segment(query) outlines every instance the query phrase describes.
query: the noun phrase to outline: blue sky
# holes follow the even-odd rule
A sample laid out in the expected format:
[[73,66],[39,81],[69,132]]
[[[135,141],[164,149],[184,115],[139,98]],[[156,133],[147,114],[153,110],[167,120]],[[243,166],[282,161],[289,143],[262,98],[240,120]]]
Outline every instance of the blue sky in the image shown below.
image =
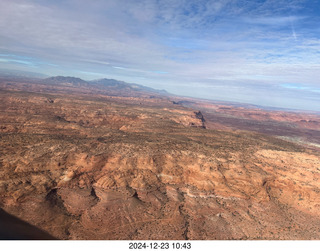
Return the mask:
[[313,110],[320,111],[320,0],[153,0],[59,0],[55,1],[37,0],[0,0],[0,68],[37,72],[49,75],[64,75],[80,77],[86,79],[113,78],[169,91],[176,94],[220,100],[244,102],[268,106]]

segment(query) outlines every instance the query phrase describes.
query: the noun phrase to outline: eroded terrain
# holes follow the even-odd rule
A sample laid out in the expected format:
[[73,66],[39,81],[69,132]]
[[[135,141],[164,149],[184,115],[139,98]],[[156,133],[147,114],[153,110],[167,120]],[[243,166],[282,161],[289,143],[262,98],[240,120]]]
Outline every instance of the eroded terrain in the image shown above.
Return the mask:
[[241,130],[257,132],[285,139],[312,148],[320,148],[320,112],[300,111],[287,111],[275,108],[263,108],[251,105],[238,103],[232,103],[193,99],[191,98],[183,98],[182,100],[176,97],[174,103],[195,109],[201,110],[206,120],[206,126],[210,129],[218,129],[230,131]]
[[116,88],[109,96],[107,88],[93,87],[81,82],[77,85],[69,79],[66,83],[60,78],[58,82],[41,83],[1,80],[0,92],[0,206],[6,211],[46,231],[56,238],[63,239],[301,239],[320,239],[320,155],[317,148],[309,148],[262,133],[225,129],[214,129],[206,117],[205,112],[175,104],[169,97],[146,91],[126,89],[127,95],[116,95]]

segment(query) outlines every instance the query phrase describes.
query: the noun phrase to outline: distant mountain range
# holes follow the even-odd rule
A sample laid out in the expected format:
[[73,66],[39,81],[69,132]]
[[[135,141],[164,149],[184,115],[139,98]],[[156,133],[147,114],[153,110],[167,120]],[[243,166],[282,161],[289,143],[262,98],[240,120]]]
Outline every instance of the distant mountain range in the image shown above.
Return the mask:
[[164,95],[168,94],[168,92],[164,90],[160,90],[148,87],[142,85],[127,83],[123,81],[120,81],[112,79],[108,79],[104,78],[105,79],[93,80],[95,81],[90,81],[91,83],[106,87],[114,87],[120,89],[124,89],[129,88],[133,90],[146,91],[152,92],[156,92],[160,94]]
[[306,112],[319,115],[320,113],[316,111],[308,111],[277,107],[272,107],[256,105],[247,103],[218,100],[212,100],[190,97],[179,96],[179,95],[169,93],[165,90],[160,90],[133,83],[126,83],[126,82],[113,79],[108,79],[106,78],[89,81],[84,80],[80,78],[67,76],[59,76],[49,77],[43,74],[32,72],[4,69],[0,69],[0,78],[15,80],[30,80],[35,81],[41,84],[49,84],[51,89],[60,86],[61,88],[68,87],[70,92],[78,92],[84,93],[88,92],[113,96],[134,97],[138,97],[147,96],[152,97],[152,95],[170,97],[176,99],[172,102],[175,104],[193,108],[198,101],[205,102],[212,104],[229,105],[236,107],[242,107],[252,109],[262,109],[272,111]]
[[82,79],[74,77],[56,76],[55,77],[51,77],[41,80],[42,83],[50,84],[67,86],[72,87],[83,87],[91,89],[107,90],[112,94],[116,95],[120,94],[122,96],[127,96],[133,93],[153,93],[163,95],[169,95],[168,91],[163,90],[159,90],[144,86],[136,84],[129,83],[112,79],[101,79],[90,81],[86,81]]
[[73,77],[56,76],[54,77],[50,77],[45,79],[40,82],[43,82],[49,84],[55,84],[72,86],[77,87],[81,87],[88,86],[88,82],[85,81],[79,78]]

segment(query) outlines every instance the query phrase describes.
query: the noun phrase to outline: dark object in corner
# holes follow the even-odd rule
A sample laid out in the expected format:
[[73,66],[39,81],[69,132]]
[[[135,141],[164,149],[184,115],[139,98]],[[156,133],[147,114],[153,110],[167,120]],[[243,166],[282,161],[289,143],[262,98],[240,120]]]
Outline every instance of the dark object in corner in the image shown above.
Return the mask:
[[26,222],[21,220],[15,216],[11,215],[0,208],[0,240],[55,240],[57,239],[53,237],[44,231],[34,226],[33,226]]

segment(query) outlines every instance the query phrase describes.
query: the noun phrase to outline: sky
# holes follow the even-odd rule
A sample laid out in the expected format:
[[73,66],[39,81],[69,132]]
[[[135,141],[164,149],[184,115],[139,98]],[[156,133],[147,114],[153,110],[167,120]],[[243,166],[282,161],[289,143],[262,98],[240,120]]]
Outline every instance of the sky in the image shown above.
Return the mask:
[[109,78],[135,83],[158,89],[164,89],[174,94],[217,100],[241,102],[265,106],[320,111],[320,0],[90,0],[0,0],[0,69],[19,70],[41,73],[52,76],[59,75],[80,77],[86,80]]

